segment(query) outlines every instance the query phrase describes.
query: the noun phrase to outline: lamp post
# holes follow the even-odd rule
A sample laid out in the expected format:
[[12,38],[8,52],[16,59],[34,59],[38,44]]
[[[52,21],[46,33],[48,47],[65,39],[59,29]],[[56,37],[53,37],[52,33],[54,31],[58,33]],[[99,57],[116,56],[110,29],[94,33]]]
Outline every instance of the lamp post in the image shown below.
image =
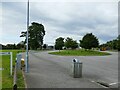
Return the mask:
[[29,63],[27,62],[29,62],[28,49],[28,34],[29,22],[29,0],[28,0],[27,7],[27,29],[26,42],[27,42],[26,49],[26,63],[25,72],[29,72]]

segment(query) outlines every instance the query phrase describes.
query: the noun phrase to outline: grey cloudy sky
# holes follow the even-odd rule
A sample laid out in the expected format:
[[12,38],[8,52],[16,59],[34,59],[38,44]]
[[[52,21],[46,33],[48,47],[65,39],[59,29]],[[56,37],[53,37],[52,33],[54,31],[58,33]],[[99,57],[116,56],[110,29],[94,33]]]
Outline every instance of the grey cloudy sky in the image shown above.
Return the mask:
[[[35,22],[42,23],[45,27],[46,34],[44,38],[44,43],[51,45],[53,45],[55,41],[55,39],[61,36],[62,37],[70,37],[79,42],[80,39],[87,33],[93,33],[99,39],[100,43],[105,43],[105,42],[116,38],[118,34],[118,4],[117,0],[102,1],[98,2],[96,2],[100,0],[93,0],[88,2],[85,0],[84,2],[76,1],[77,0],[69,1],[62,0],[58,2],[56,1],[58,0],[52,0],[48,2],[45,2],[41,0],[39,2],[35,0],[30,0],[30,23]],[[4,44],[11,43],[16,43],[16,44],[25,39],[25,38],[19,38],[21,31],[26,31],[26,13],[27,3],[24,1],[17,2],[17,0],[13,0],[13,1],[6,0],[6,3],[5,1],[0,3],[0,19],[2,23],[0,21],[0,25],[2,26],[0,34],[0,43]]]

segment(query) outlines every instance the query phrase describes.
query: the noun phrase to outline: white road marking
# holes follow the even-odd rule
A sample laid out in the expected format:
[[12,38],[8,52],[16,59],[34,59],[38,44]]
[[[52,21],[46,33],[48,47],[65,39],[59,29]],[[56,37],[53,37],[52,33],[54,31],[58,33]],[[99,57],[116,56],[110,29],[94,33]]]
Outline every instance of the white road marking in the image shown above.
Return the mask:
[[104,88],[109,88],[107,87],[106,87],[92,80],[89,80],[92,82]]
[[110,85],[114,85],[120,83],[120,82],[115,82],[113,83],[108,84]]
[[96,81],[92,81],[90,82],[94,82]]

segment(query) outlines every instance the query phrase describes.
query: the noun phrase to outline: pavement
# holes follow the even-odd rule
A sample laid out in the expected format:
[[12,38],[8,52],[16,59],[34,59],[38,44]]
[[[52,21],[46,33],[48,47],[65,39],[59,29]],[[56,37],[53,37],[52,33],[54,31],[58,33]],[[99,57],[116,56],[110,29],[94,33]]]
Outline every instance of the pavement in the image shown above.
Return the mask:
[[[25,73],[25,77],[28,89],[29,88],[105,88],[110,89],[107,87],[113,88],[117,88],[118,86],[118,53],[116,52],[111,52],[112,55],[108,56],[63,56],[49,55],[47,51],[43,52],[36,52],[30,51],[29,54],[29,73]],[[72,62],[73,58],[75,58],[82,61],[83,63],[83,71],[82,78],[73,78],[72,67],[73,63]],[[110,86],[107,86],[108,85]]]

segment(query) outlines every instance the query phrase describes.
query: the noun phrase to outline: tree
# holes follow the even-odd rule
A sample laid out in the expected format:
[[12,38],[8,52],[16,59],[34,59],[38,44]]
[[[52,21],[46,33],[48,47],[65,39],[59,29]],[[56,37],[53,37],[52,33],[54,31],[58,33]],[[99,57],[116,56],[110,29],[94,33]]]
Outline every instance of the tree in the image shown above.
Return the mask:
[[16,45],[14,44],[7,44],[6,47],[6,49],[16,49]]
[[[33,22],[31,26],[30,25],[28,31],[29,35],[28,33],[29,48],[36,50],[38,48],[42,48],[43,42],[43,38],[45,34],[44,26],[41,24],[34,22]],[[19,37],[26,37],[26,32],[21,32],[22,35]],[[25,41],[26,43],[26,40]]]
[[75,41],[71,38],[67,37],[66,41],[65,42],[65,47],[68,48],[74,49],[78,47],[78,45],[77,41]]
[[16,44],[13,44],[13,49],[16,49]]
[[77,41],[73,41],[72,44],[71,48],[74,49],[78,48],[78,44]]
[[106,46],[106,47],[110,47],[108,48],[113,49],[113,41],[107,41]]
[[108,41],[105,43],[99,46],[101,47],[105,47],[107,49],[111,49],[118,50],[116,49],[120,50],[120,34],[117,38],[110,41]]
[[117,45],[118,41],[116,38],[114,41],[113,39],[112,46],[113,44],[113,49],[117,49]]
[[62,48],[64,45],[64,38],[60,37],[56,39],[55,45],[55,49],[60,50],[62,50]]
[[44,44],[43,47],[43,49],[46,49],[47,48],[47,44]]
[[119,52],[120,50],[120,34],[117,39],[118,39],[118,41],[117,46]]
[[16,45],[17,50],[18,49],[25,49],[25,43],[26,42],[22,41],[20,42]]
[[82,39],[81,41],[80,39],[80,45],[82,48],[89,49],[98,47],[99,43],[98,39],[91,33],[87,33]]

